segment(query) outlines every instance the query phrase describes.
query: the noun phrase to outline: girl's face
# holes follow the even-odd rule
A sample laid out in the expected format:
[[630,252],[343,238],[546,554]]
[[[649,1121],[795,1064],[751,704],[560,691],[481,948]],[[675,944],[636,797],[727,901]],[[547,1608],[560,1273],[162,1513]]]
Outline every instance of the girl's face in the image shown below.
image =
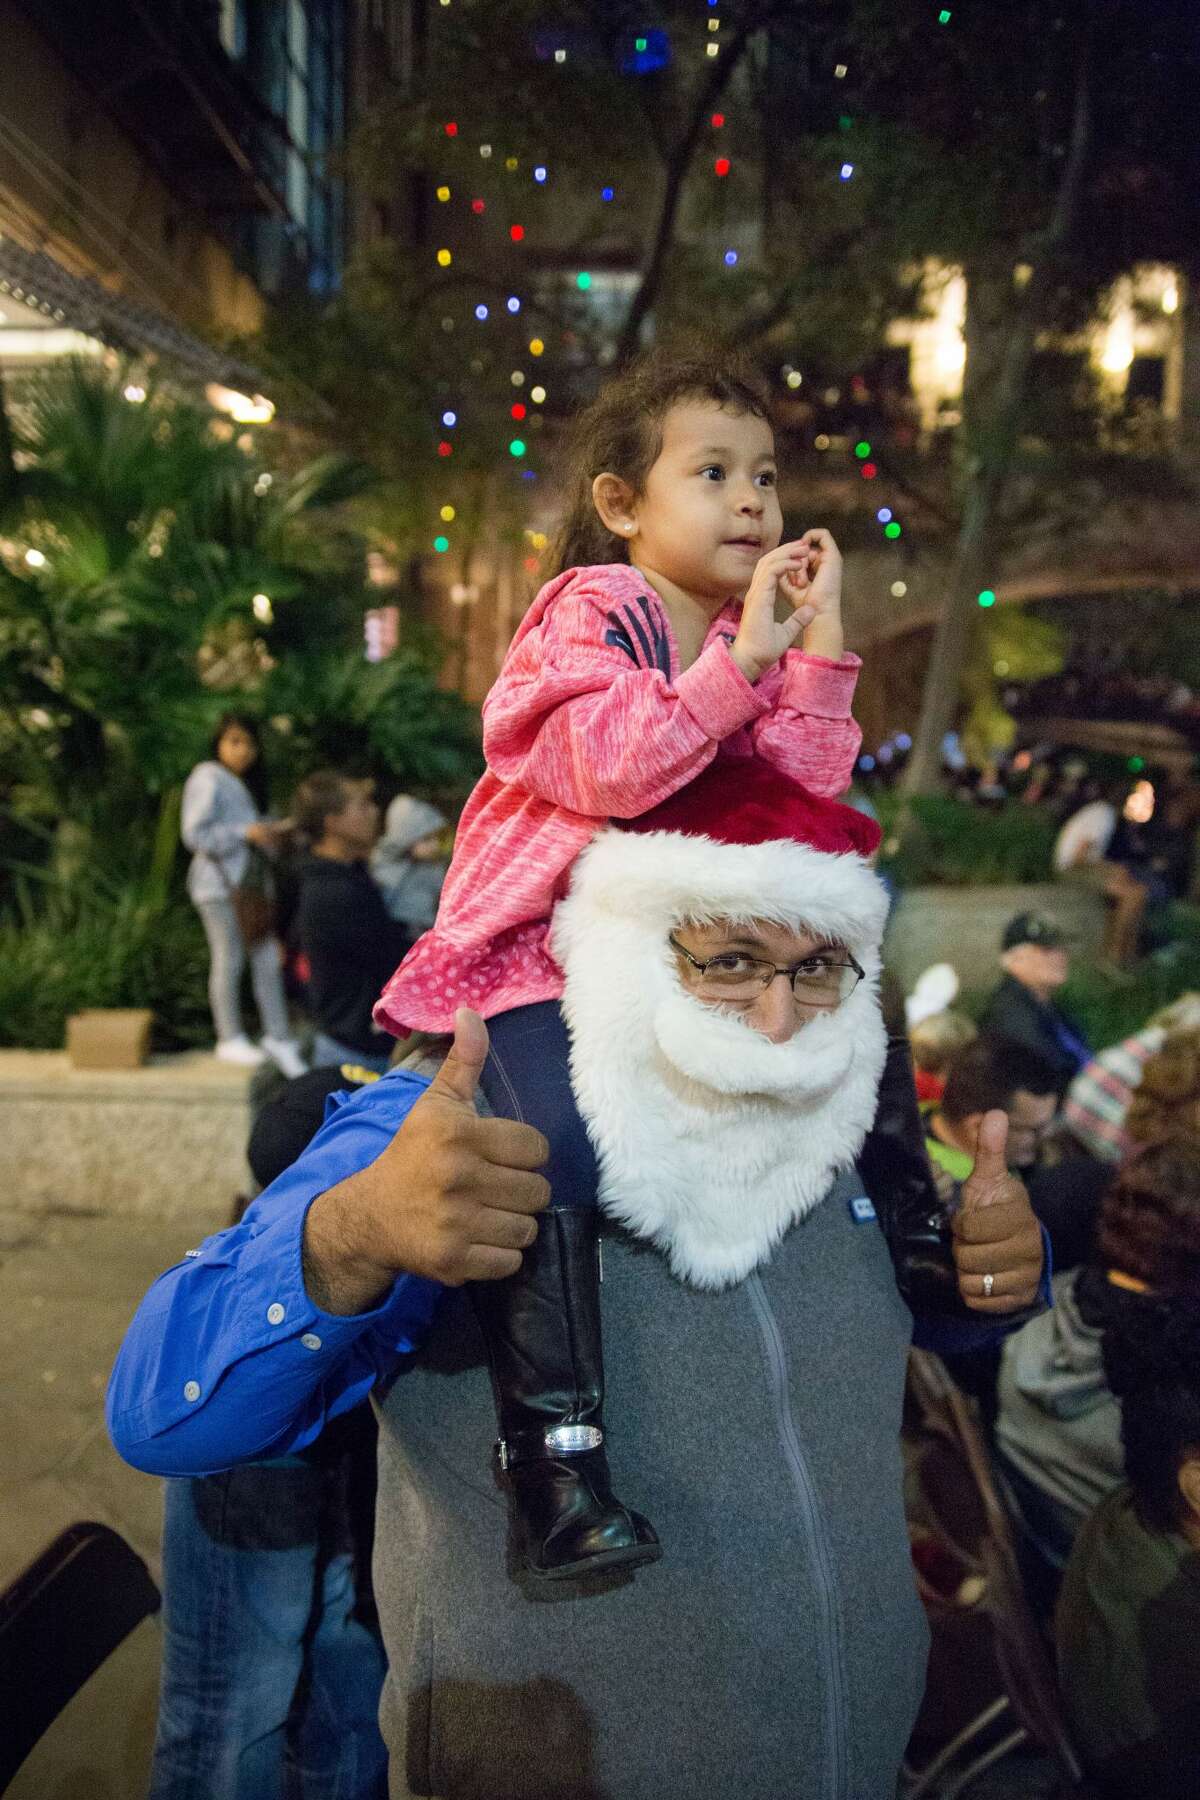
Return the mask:
[[768,422],[751,414],[734,412],[710,402],[697,401],[674,406],[664,419],[662,448],[646,479],[644,494],[631,501],[623,517],[634,529],[618,532],[629,541],[631,559],[649,572],[659,573],[689,594],[712,600],[744,596],[760,558],[780,544],[783,522],[777,491],[773,433]]
[[252,736],[241,725],[231,724],[225,730],[218,741],[217,752],[219,761],[232,772],[239,776],[247,772],[258,758],[258,748]]

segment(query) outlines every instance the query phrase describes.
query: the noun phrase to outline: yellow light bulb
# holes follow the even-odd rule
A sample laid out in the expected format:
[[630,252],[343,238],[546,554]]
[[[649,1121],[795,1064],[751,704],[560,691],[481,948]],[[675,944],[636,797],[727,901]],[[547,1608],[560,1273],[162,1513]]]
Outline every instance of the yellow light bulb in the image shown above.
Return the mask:
[[439,517],[446,523],[452,522],[456,516],[456,510],[453,505],[448,504],[441,507]]
[[544,352],[545,346],[543,341],[539,338],[535,338],[530,341],[529,348],[530,354],[536,357],[541,356]]
[[444,203],[449,201],[451,197],[451,190],[448,186],[442,185],[437,188],[436,195],[438,201]]
[[452,261],[452,254],[449,249],[443,247],[438,250],[437,255],[437,261],[440,266],[447,267],[451,265]]

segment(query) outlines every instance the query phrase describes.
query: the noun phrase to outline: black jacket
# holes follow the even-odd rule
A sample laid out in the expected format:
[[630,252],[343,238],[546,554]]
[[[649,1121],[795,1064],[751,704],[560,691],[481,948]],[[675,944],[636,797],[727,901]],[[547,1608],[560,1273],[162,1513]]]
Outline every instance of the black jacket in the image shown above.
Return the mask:
[[[980,1021],[980,1031],[1016,1042],[1034,1052],[1053,1068],[1058,1078],[1061,1094],[1091,1054],[1081,1032],[1057,1006],[1040,1001],[1025,985],[1006,973],[991,997]],[[1079,1046],[1078,1050],[1071,1048],[1072,1040]]]
[[381,893],[364,862],[346,863],[313,856],[299,868],[299,891],[293,928],[294,941],[308,959],[310,974],[306,1006],[317,1029],[366,1055],[386,1054],[391,1040],[372,1029],[372,1008],[408,946],[407,933],[389,918]]

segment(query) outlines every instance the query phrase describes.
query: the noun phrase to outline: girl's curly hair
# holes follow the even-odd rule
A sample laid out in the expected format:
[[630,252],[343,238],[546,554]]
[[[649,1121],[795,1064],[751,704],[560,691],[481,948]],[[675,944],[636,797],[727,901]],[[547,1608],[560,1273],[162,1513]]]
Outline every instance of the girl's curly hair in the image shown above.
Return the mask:
[[1096,1242],[1097,1260],[1106,1268],[1116,1269],[1146,1285],[1157,1295],[1194,1299],[1200,1305],[1200,1134],[1177,1132],[1135,1151],[1118,1170],[1102,1204]]
[[1127,1132],[1134,1141],[1144,1144],[1177,1131],[1200,1132],[1200,1029],[1177,1032],[1167,1037],[1160,1049],[1147,1060],[1140,1084],[1133,1095],[1125,1122]]

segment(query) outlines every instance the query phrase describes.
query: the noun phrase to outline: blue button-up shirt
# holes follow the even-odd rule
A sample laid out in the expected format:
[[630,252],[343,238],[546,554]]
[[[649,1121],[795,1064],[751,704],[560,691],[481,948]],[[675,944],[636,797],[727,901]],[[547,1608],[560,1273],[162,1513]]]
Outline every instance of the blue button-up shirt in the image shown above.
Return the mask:
[[349,1096],[334,1095],[324,1124],[301,1157],[257,1198],[237,1225],[215,1234],[154,1282],[133,1319],[109,1380],[106,1409],[109,1432],[119,1453],[137,1468],[162,1476],[200,1476],[249,1460],[290,1454],[315,1441],[328,1421],[358,1403],[422,1341],[442,1289],[433,1281],[401,1274],[376,1309],[344,1318],[316,1308],[304,1287],[300,1252],[307,1209],[318,1195],[370,1165],[380,1155],[429,1084],[426,1078],[399,1070]]
[[[442,1289],[439,1284],[413,1275],[399,1275],[377,1308],[354,1316],[331,1316],[314,1305],[304,1287],[301,1254],[306,1211],[316,1197],[377,1160],[429,1084],[428,1078],[397,1069],[351,1095],[332,1095],[324,1124],[299,1159],[258,1197],[237,1225],[216,1233],[155,1281],[132,1320],[109,1381],[106,1411],[111,1440],[124,1459],[143,1471],[162,1476],[200,1476],[249,1461],[289,1455],[314,1442],[328,1421],[364,1400],[377,1381],[393,1375],[424,1339]],[[946,1351],[979,1348],[998,1341],[1020,1320],[969,1317],[916,1321],[915,1340],[926,1347]],[[1047,1242],[1042,1298],[1049,1292],[1050,1260]]]

